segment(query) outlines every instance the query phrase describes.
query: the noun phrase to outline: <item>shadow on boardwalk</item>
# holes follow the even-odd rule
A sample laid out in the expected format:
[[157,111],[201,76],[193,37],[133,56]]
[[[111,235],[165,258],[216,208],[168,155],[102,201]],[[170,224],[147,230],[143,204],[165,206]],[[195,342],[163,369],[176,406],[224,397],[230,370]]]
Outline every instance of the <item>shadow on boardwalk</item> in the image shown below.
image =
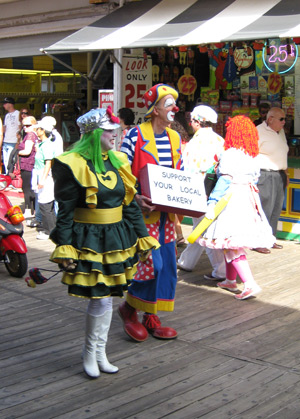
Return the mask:
[[[114,314],[108,346],[109,359],[121,369],[116,375],[101,374],[98,380],[89,380],[82,371],[81,352],[84,334],[84,315],[87,302],[82,299],[69,297],[65,286],[60,283],[60,274],[45,284],[33,289],[28,288],[23,279],[10,278],[2,264],[0,268],[0,418],[164,418],[300,418],[300,347],[299,256],[300,246],[292,242],[283,242],[285,248],[266,255],[249,252],[249,259],[255,278],[264,291],[257,297],[246,301],[236,301],[230,293],[216,288],[216,282],[203,280],[203,274],[211,272],[208,260],[204,254],[193,273],[179,272],[175,313],[161,313],[162,323],[175,327],[180,335],[173,341],[160,341],[151,337],[144,343],[136,344],[126,336],[116,312],[120,299],[114,301]],[[28,246],[29,265],[53,269],[57,266],[47,261],[53,246],[52,242],[35,240],[36,232],[26,227],[24,236]],[[184,227],[186,237],[191,227]]]

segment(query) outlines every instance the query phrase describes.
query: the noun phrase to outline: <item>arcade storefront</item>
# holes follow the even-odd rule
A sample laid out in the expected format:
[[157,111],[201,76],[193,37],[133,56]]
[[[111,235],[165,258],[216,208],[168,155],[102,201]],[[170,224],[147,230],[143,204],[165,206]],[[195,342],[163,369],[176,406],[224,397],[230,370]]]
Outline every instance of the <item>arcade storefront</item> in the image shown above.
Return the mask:
[[[273,0],[267,2],[242,2],[231,0],[212,2],[208,0],[172,0],[141,0],[127,3],[103,18],[98,20],[45,49],[52,54],[58,54],[69,51],[75,52],[107,50],[142,56],[146,59],[151,58],[152,66],[152,84],[159,82],[171,84],[180,92],[179,106],[189,120],[189,113],[197,103],[205,103],[215,108],[220,116],[215,130],[224,136],[224,126],[228,117],[242,113],[254,120],[258,117],[258,105],[262,102],[269,102],[271,106],[280,106],[285,110],[287,117],[285,130],[290,145],[289,161],[290,181],[280,223],[280,236],[289,239],[299,238],[300,229],[300,62],[298,58],[300,39],[300,3],[295,1]],[[114,79],[115,96],[124,92],[121,81]],[[120,66],[122,59],[116,59],[115,66]]]

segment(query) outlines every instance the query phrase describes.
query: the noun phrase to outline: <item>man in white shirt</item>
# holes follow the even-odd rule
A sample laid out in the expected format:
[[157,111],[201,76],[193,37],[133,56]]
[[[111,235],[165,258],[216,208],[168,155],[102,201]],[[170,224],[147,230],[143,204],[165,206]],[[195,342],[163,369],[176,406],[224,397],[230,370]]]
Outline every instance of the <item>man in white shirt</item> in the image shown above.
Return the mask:
[[[207,170],[217,163],[219,157],[223,150],[224,139],[212,130],[211,125],[217,122],[218,115],[213,109],[205,105],[200,105],[195,107],[191,114],[191,123],[194,133],[193,137],[186,146],[183,153],[183,159],[185,170],[194,173],[200,173],[205,177]],[[204,248],[197,243],[189,244],[182,253],[177,264],[177,268],[187,271],[192,271],[196,265],[200,257],[203,252]],[[204,279],[221,280],[226,277],[224,254],[222,250],[218,250],[206,248],[206,252],[213,269],[212,274],[204,275]],[[197,226],[204,216],[199,218],[193,218],[193,229]]]
[[0,137],[0,147],[2,147],[3,162],[4,168],[4,173],[6,173],[8,161],[9,161],[9,157],[17,142],[17,133],[21,128],[19,120],[19,111],[14,108],[15,101],[13,97],[6,97],[3,101],[3,107],[7,113],[5,116],[3,126],[3,141]]
[[[288,184],[288,164],[287,160],[288,152],[288,147],[284,130],[285,120],[285,112],[280,108],[274,107],[268,112],[266,121],[257,126],[259,137],[259,153],[258,157],[260,164],[260,168],[261,172],[258,184],[259,193],[263,209],[268,220],[272,228],[273,234],[276,238],[277,225],[283,205],[285,190]],[[270,250],[265,248],[252,249],[262,253],[270,253]],[[277,249],[282,249],[281,245],[275,243],[272,248]]]

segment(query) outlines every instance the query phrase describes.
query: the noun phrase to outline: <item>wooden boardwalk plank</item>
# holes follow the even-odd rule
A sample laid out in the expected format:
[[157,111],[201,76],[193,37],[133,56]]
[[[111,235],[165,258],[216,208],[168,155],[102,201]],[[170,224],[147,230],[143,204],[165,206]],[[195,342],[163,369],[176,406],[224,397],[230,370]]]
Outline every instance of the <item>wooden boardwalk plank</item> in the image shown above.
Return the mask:
[[[65,286],[60,283],[61,273],[35,289],[27,288],[24,279],[10,278],[4,266],[0,266],[0,417],[5,419],[22,418],[27,419],[116,418],[236,418],[240,419],[269,418],[300,418],[300,352],[299,245],[292,242],[282,242],[285,248],[263,255],[248,251],[248,258],[255,277],[263,291],[257,298],[247,301],[236,301],[232,294],[216,287],[216,281],[204,280],[203,275],[211,271],[208,258],[203,254],[193,273],[180,272],[174,313],[160,313],[163,323],[177,328],[179,335],[175,341],[160,341],[151,337],[142,344],[133,343],[124,333],[121,322],[116,312],[120,299],[114,299],[114,313],[107,351],[110,360],[121,368],[117,375],[102,374],[98,380],[89,380],[83,373],[81,356],[87,300],[69,297]],[[49,262],[49,256],[54,247],[50,241],[39,242],[33,229],[26,227],[24,235],[28,249],[29,266],[56,270],[56,265]],[[184,226],[185,237],[191,228]]]

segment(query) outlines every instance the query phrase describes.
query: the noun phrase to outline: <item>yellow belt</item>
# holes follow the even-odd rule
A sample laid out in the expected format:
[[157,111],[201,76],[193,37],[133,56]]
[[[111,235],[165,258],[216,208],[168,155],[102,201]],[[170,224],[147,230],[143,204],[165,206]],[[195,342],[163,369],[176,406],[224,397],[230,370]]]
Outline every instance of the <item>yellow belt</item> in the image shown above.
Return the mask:
[[87,223],[94,224],[109,224],[118,222],[122,220],[122,206],[108,209],[99,209],[77,208],[75,209],[73,218],[75,222]]

